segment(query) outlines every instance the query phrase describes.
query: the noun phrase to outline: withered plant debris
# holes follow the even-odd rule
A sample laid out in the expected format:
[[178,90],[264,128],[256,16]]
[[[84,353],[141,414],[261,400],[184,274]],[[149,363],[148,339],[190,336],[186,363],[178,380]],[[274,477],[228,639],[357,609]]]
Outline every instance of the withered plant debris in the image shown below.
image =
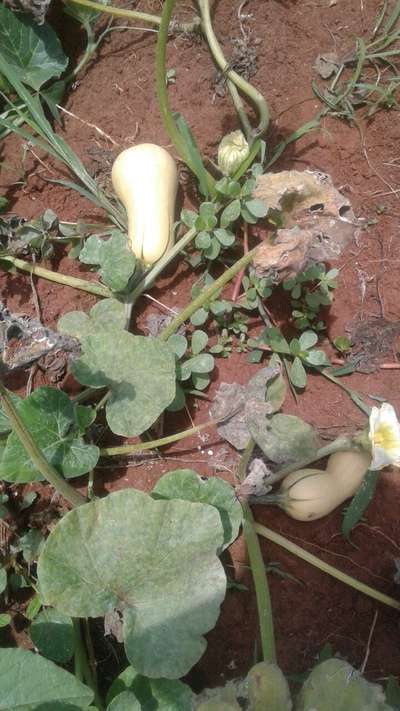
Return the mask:
[[99,186],[104,189],[111,189],[111,169],[116,156],[116,154],[110,149],[103,148],[95,145],[91,145],[86,150],[91,162],[88,167],[89,172],[93,178],[95,178]]
[[259,176],[253,193],[254,198],[261,200],[269,208],[268,217],[269,221],[278,226],[275,232],[262,243],[257,251],[253,260],[257,276],[270,278],[276,284],[293,277],[314,263],[327,262],[337,259],[347,245],[358,236],[359,223],[354,214],[349,200],[335,188],[329,175],[316,171],[283,171]]
[[246,500],[252,497],[257,497],[266,495],[272,488],[273,477],[273,473],[267,466],[263,459],[256,457],[251,461],[248,474],[241,484],[235,487],[236,494],[239,500]]
[[[257,73],[257,45],[260,41],[252,38],[246,35],[246,37],[238,38],[231,40],[233,47],[232,55],[229,65],[229,69],[233,70],[247,81]],[[226,93],[226,77],[225,72],[217,71],[214,81],[214,89],[217,96],[223,98]]]
[[268,382],[281,375],[281,366],[276,363],[271,366],[261,369],[254,377],[250,379],[247,385],[242,385],[235,383],[221,383],[217,391],[210,411],[211,417],[218,421],[217,428],[220,435],[238,450],[243,450],[247,446],[250,436],[249,430],[247,426],[247,420],[250,416],[264,423],[266,416],[276,411],[276,406],[266,399],[266,391]]
[[80,231],[84,237],[85,226],[78,222],[75,229],[66,223],[60,222],[52,209],[46,209],[43,214],[29,221],[24,218],[14,215],[0,217],[0,257],[9,255],[14,256],[26,256],[32,253],[38,254],[42,257],[49,256],[53,253],[53,246],[52,242],[65,240],[73,233]]
[[45,327],[37,320],[25,315],[17,314],[11,314],[7,308],[0,301],[0,374],[26,367],[49,353],[58,350],[78,356],[79,348],[78,342],[73,338],[56,333]]
[[347,358],[346,362],[353,365],[355,369],[360,372],[369,373],[374,372],[381,363],[387,358],[394,360],[400,350],[398,340],[400,333],[400,321],[388,321],[381,317],[374,318],[358,321],[349,331],[350,339],[352,346]]
[[329,53],[319,54],[316,59],[313,67],[318,74],[324,79],[328,79],[338,70],[340,65],[340,61],[336,53],[331,52]]
[[47,12],[51,3],[51,0],[5,0],[5,4],[13,10],[23,12],[32,16],[36,23],[40,25],[44,23]]

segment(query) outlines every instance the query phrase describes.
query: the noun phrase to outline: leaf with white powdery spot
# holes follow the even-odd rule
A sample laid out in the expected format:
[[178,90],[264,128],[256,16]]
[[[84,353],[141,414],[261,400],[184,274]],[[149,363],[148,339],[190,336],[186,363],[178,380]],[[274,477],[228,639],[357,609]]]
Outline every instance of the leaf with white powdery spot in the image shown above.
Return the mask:
[[212,506],[184,501],[154,501],[149,495],[133,490],[124,490],[81,506],[67,513],[49,535],[38,563],[38,580],[43,601],[74,617],[98,617],[117,608],[122,613],[125,648],[129,661],[139,673],[154,678],[178,678],[186,674],[204,653],[207,644],[203,635],[215,626],[226,588],[226,576],[217,555],[224,539],[219,512]]
[[147,430],[174,399],[176,390],[175,369],[175,357],[168,345],[153,337],[135,336],[125,331],[114,329],[106,329],[82,339],[82,357],[71,365],[73,376],[82,384],[94,388],[109,387],[111,395],[106,404],[106,416],[109,427],[116,434],[123,436],[136,436]]
[[297,417],[278,413],[271,417],[267,418],[263,428],[255,427],[252,421],[248,421],[249,430],[258,445],[270,460],[278,464],[310,458],[316,454],[320,446],[319,438],[313,427]]
[[129,280],[135,271],[136,263],[136,259],[129,246],[127,238],[122,232],[116,230],[111,233],[110,239],[105,240],[95,235],[90,236],[86,241],[84,246],[79,255],[79,259],[82,263],[97,265],[100,267],[99,272],[100,276],[105,284],[114,291],[122,291],[127,287]]
[[212,505],[219,511],[224,532],[224,541],[223,548],[229,546],[237,536],[242,519],[242,508],[232,487],[226,482],[216,477],[203,478],[194,471],[187,469],[179,469],[163,475],[156,484],[152,492],[153,499],[178,499]]
[[123,304],[115,299],[103,299],[93,306],[88,314],[81,311],[66,312],[59,320],[57,326],[59,332],[79,339],[80,340],[90,334],[98,332],[99,329],[112,328],[117,328],[124,329],[126,321],[125,308]]

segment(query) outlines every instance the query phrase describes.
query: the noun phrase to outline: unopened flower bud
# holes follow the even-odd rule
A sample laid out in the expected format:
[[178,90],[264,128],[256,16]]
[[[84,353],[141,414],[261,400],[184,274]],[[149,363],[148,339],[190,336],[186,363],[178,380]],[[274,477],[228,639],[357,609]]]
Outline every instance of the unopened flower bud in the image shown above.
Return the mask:
[[224,136],[219,145],[218,152],[218,165],[222,173],[226,176],[233,176],[236,171],[249,154],[249,146],[247,141],[241,130],[237,130]]

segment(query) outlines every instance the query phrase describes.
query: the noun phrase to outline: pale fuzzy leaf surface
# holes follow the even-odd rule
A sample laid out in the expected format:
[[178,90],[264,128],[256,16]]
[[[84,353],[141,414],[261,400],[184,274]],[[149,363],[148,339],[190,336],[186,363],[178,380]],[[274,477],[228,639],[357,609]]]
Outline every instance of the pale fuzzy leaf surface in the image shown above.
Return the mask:
[[259,427],[259,422],[249,418],[248,423],[249,429],[255,441],[269,459],[276,464],[280,464],[312,457],[320,447],[320,442],[317,434],[311,426],[296,416],[281,414],[280,413],[266,419],[263,429]]
[[[48,461],[63,475],[68,478],[80,476],[86,473],[96,465],[99,457],[99,450],[97,446],[86,444],[80,434],[76,417],[75,407],[66,394],[54,388],[42,387],[36,390],[28,397],[17,405],[18,413],[32,437]],[[9,435],[0,464],[0,477],[10,482],[23,483],[42,480],[43,478],[32,462],[15,433]]]
[[108,239],[103,239],[95,235],[90,236],[86,241],[84,246],[81,251],[79,257],[80,261],[86,264],[99,265],[99,273],[104,283],[112,290],[117,292],[122,291],[127,287],[129,280],[135,271],[136,263],[136,259],[131,249],[130,249],[126,235],[116,229]]
[[119,694],[125,691],[130,691],[140,703],[140,711],[150,711],[154,708],[158,711],[191,711],[193,694],[189,686],[179,680],[163,679],[150,679],[137,673],[133,667],[129,666],[114,680],[108,692],[106,700],[108,704]]
[[142,711],[142,706],[133,693],[129,691],[124,691],[116,697],[113,700],[107,707],[107,711]]
[[97,617],[118,608],[123,614],[125,649],[130,662],[140,674],[152,677],[178,678],[187,673],[203,654],[206,644],[203,635],[215,625],[226,588],[225,572],[216,554],[224,541],[219,512],[212,506],[184,501],[154,501],[149,495],[133,490],[124,490],[77,508],[65,515],[49,535],[38,563],[38,577],[41,594],[46,604],[53,605],[66,614],[77,617]]
[[88,708],[93,698],[93,693],[90,689],[75,678],[72,674],[57,666],[52,662],[38,655],[26,650],[14,648],[2,648],[0,652],[0,711],[74,711]]
[[370,683],[362,677],[359,671],[355,669],[347,662],[343,660],[331,658],[314,667],[304,684],[297,700],[296,711],[333,711],[391,711],[391,707],[385,702],[385,695],[381,686],[377,684]]
[[37,91],[48,80],[53,77],[59,77],[68,64],[68,60],[63,51],[59,40],[53,29],[47,24],[38,26],[32,18],[19,14],[15,14],[1,3],[0,8],[0,52],[3,57],[16,73],[19,79]]
[[80,384],[95,388],[106,387],[110,389],[111,395],[106,405],[106,416],[109,427],[114,433],[124,436],[136,436],[147,430],[174,399],[176,390],[175,369],[175,358],[169,346],[156,338],[139,336],[135,336],[127,332],[116,329],[108,329],[82,338],[82,357],[72,364],[72,372]]
[[198,475],[194,470],[180,469],[168,473],[161,477],[152,491],[152,496],[157,499],[177,499],[208,504],[215,507],[219,512],[224,533],[223,549],[229,546],[237,536],[242,519],[242,507],[236,496],[233,488],[226,482],[216,477],[205,478]]
[[125,308],[123,304],[115,299],[103,299],[93,306],[89,313],[78,311],[68,312],[61,317],[58,322],[58,330],[60,333],[72,336],[81,340],[86,336],[98,332],[99,329],[114,328],[118,328],[123,329],[126,322]]
[[45,608],[35,618],[30,627],[30,636],[32,641],[35,646],[44,657],[58,663],[63,664],[67,663],[72,657],[74,650],[73,625],[71,618],[57,610],[50,608]]

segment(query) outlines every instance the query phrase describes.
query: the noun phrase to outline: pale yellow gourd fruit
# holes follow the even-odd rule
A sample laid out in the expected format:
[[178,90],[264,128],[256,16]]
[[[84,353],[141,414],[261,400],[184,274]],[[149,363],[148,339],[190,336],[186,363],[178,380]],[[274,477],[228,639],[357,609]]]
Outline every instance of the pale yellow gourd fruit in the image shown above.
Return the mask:
[[326,471],[317,469],[302,469],[291,473],[283,480],[279,492],[279,504],[289,516],[297,520],[306,521],[315,520],[327,515],[346,500],[354,495],[361,484],[371,462],[371,456],[361,451],[342,451],[332,454],[329,458]]
[[140,144],[120,152],[113,165],[111,177],[114,191],[126,209],[128,221],[128,237],[133,253],[146,265],[152,265],[162,257],[173,245],[173,229],[178,182],[178,175],[175,161],[165,149],[155,144]]

